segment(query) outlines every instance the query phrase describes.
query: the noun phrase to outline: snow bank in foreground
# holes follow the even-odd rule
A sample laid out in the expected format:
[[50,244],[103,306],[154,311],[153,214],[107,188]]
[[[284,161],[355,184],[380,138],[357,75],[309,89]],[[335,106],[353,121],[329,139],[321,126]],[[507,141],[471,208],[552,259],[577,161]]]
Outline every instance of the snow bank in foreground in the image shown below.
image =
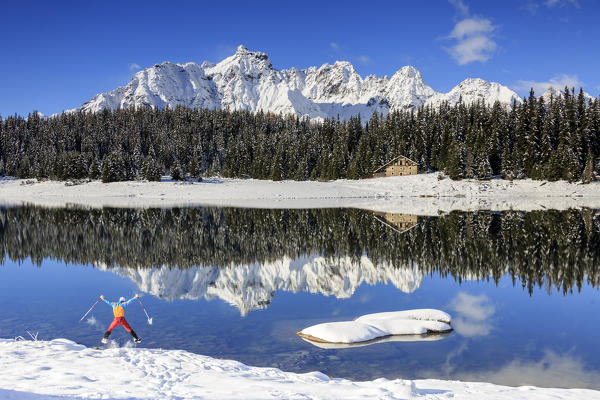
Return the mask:
[[360,343],[382,337],[394,335],[417,335],[429,333],[441,333],[453,330],[450,325],[451,319],[447,313],[432,309],[417,309],[411,310],[370,314],[362,316],[353,321],[345,321],[319,324],[304,329],[297,333],[300,337],[316,342],[337,343]]
[[408,399],[415,398],[426,399],[600,399],[600,392],[580,389],[550,389],[530,387],[507,387],[484,383],[466,383],[455,381],[427,380],[389,380],[383,379],[361,382],[330,378],[319,372],[303,374],[288,373],[277,369],[252,367],[234,361],[220,360],[183,351],[134,348],[121,348],[102,350],[90,349],[65,339],[59,339],[47,342],[19,341],[0,339],[0,398],[15,400],[68,399],[250,399]]
[[223,179],[215,178],[193,183],[163,182],[142,182],[138,181],[103,183],[97,181],[68,186],[63,182],[14,179],[0,179],[0,204],[22,204],[26,203],[48,206],[62,206],[73,204],[95,207],[111,206],[122,207],[163,207],[205,205],[266,208],[309,208],[350,207],[397,213],[429,215],[456,210],[472,211],[479,210],[520,210],[563,209],[579,207],[600,208],[600,181],[585,185],[561,181],[555,182],[536,181],[528,179],[511,181],[495,179],[489,181],[438,179],[437,173],[358,180],[340,180],[328,182],[300,181],[289,181],[277,182],[262,180]]

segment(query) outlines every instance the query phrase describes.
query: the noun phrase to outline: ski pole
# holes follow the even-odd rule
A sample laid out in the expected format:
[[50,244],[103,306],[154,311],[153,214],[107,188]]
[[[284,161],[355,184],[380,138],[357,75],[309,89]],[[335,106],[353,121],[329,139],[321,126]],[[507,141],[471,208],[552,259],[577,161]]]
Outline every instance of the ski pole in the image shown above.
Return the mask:
[[93,305],[84,315],[80,320],[79,322],[81,322],[92,310],[95,306],[101,299],[99,298]]
[[152,319],[148,314],[139,297],[137,297],[138,300],[141,306],[147,317],[148,323],[150,325],[152,325]]

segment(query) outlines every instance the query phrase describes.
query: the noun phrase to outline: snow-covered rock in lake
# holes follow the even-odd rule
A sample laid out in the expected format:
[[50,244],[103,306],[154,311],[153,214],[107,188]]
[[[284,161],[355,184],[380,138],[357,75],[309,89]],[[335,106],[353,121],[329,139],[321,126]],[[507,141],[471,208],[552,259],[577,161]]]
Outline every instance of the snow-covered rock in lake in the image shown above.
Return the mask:
[[451,331],[451,317],[443,311],[431,309],[417,309],[401,311],[370,314],[362,316],[352,321],[346,321],[323,323],[308,327],[297,333],[301,337],[315,342],[338,343],[360,343],[382,337],[394,335],[417,335],[431,333],[442,333]]
[[386,263],[373,264],[368,257],[364,256],[357,260],[348,257],[338,258],[327,258],[320,256],[292,260],[286,257],[275,261],[245,265],[233,265],[221,267],[211,266],[202,266],[182,269],[165,267],[159,268],[130,268],[112,267],[110,271],[131,279],[141,291],[169,300],[182,299],[219,298],[238,308],[243,315],[252,310],[264,308],[270,304],[276,292],[283,291],[319,293],[325,295],[332,295],[338,298],[349,298],[361,284],[390,283],[405,293],[410,293],[419,288],[423,275],[417,268],[399,268]]
[[344,343],[319,342],[303,338],[302,339],[314,346],[323,349],[345,349],[363,347],[369,346],[377,344],[394,342],[395,343],[422,342],[434,342],[443,340],[451,334],[451,331],[433,334],[416,334],[383,336],[366,341],[358,342]]
[[497,101],[505,105],[510,105],[515,101],[519,104],[522,100],[519,95],[507,87],[495,82],[490,82],[477,78],[469,78],[460,83],[448,93],[441,93],[431,97],[427,100],[426,105],[437,106],[446,101],[450,106],[456,105],[460,101],[466,104],[482,101],[487,105],[492,105]]
[[250,51],[245,46],[239,46],[236,53],[216,64],[205,62],[200,65],[191,62],[182,64],[165,62],[137,72],[129,84],[106,93],[99,94],[81,106],[83,111],[98,112],[105,108],[114,109],[132,106],[168,107],[185,106],[196,108],[221,108],[289,114],[316,119],[340,117],[346,119],[359,114],[368,119],[374,111],[385,114],[392,110],[415,109],[425,104],[437,105],[446,100],[454,105],[462,95],[463,102],[468,103],[482,99],[488,104],[498,101],[508,105],[516,98],[520,102],[519,96],[504,86],[479,79],[468,79],[448,93],[438,93],[425,83],[419,71],[411,66],[402,67],[391,78],[371,75],[363,79],[349,62],[343,61],[300,70],[296,68],[285,70],[275,69],[266,53]]

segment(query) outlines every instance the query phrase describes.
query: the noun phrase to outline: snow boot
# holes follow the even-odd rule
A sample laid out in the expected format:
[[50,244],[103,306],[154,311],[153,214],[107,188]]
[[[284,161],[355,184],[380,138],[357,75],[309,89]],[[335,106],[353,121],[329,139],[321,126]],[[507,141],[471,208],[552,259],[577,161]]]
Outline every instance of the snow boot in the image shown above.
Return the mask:
[[110,331],[106,331],[101,341],[104,344],[108,343],[108,337],[109,337],[111,333]]
[[133,330],[130,333],[132,337],[134,342],[137,343],[141,342],[141,340]]

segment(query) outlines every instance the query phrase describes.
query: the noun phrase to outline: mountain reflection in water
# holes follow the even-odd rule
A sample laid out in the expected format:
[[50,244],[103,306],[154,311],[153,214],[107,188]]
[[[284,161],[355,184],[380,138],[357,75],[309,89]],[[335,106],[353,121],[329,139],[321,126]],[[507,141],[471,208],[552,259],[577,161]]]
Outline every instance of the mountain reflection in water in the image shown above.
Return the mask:
[[[347,209],[276,210],[221,208],[124,209],[40,208],[42,207],[0,207],[0,254],[16,261],[30,258],[38,263],[47,258],[68,262],[103,266],[121,275],[131,277],[142,290],[167,299],[219,296],[245,312],[268,305],[274,291],[280,290],[317,292],[343,297],[351,295],[360,283],[391,282],[403,292],[415,291],[423,275],[435,273],[461,280],[498,280],[506,274],[531,293],[537,285],[567,293],[580,289],[585,280],[596,288],[600,279],[600,212],[593,210],[548,211],[491,213],[487,212],[468,213],[456,212],[437,217],[383,216],[388,223],[382,224],[382,215],[361,210]],[[400,225],[408,230],[391,229]]]
[[107,270],[131,279],[141,291],[169,300],[184,299],[190,300],[219,298],[238,308],[242,315],[246,315],[249,311],[268,307],[277,291],[320,293],[341,298],[350,298],[361,284],[391,283],[400,290],[406,293],[411,293],[419,287],[423,275],[416,267],[411,269],[399,268],[383,263],[376,266],[365,256],[355,260],[348,257],[340,258],[328,258],[317,256],[292,260],[285,256],[281,259],[246,265],[234,265],[223,267],[191,267],[183,269],[175,269],[166,267],[156,268],[128,268],[114,267]]

